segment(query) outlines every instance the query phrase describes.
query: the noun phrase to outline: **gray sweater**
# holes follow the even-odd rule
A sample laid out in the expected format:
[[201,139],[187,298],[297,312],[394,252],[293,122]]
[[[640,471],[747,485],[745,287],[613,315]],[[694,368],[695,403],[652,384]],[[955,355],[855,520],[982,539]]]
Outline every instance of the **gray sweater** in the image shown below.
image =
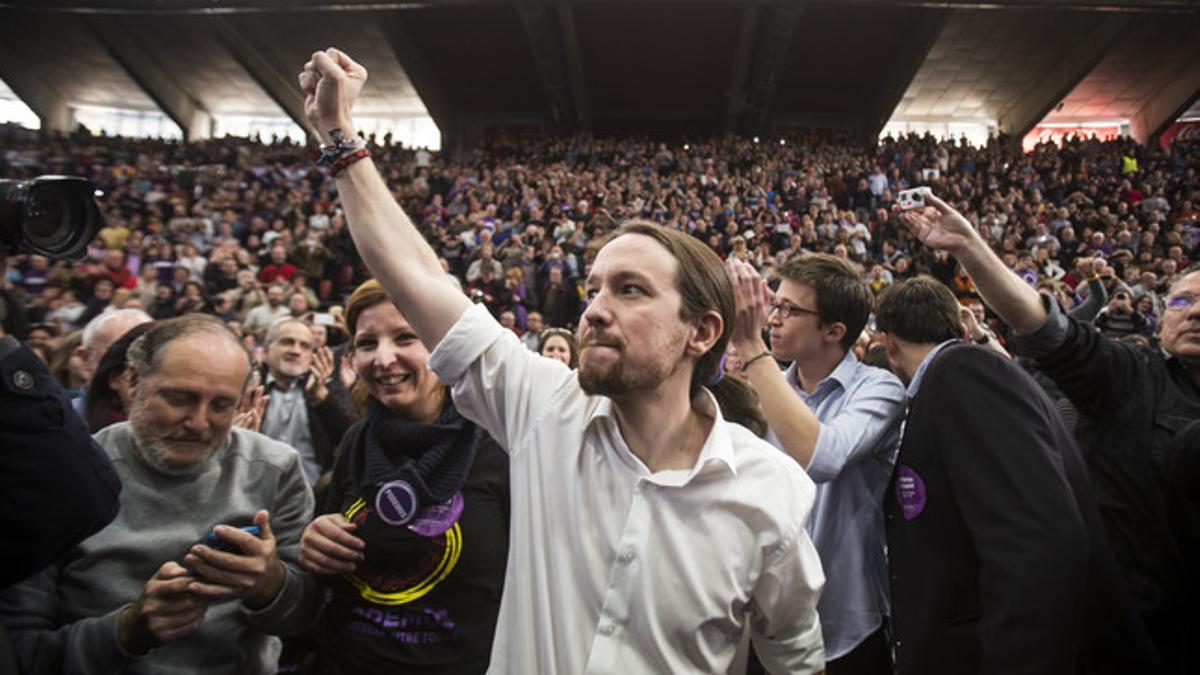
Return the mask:
[[[109,455],[123,483],[120,512],[112,524],[84,542],[50,568],[0,593],[0,618],[6,625],[23,674],[51,673],[181,673],[244,674],[275,673],[280,641],[268,634],[292,634],[304,628],[314,614],[314,608],[301,606],[320,600],[311,577],[298,569],[299,537],[313,516],[313,498],[294,449],[254,432],[233,428],[229,440],[199,476],[180,478],[157,473],[143,462],[133,446],[131,428],[125,422],[102,430],[95,437]],[[161,646],[140,659],[124,653],[115,640],[119,611],[139,597],[145,584],[165,561],[181,562],[186,551],[220,523],[248,524],[257,510],[266,508],[272,513],[270,523],[288,576],[274,603],[254,613],[235,600],[209,604],[202,628],[189,636]]]

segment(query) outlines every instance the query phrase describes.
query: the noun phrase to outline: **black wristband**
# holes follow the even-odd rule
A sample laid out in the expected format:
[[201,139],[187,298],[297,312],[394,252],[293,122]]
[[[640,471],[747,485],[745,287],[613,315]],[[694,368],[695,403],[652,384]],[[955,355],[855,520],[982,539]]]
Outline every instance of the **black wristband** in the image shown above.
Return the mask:
[[751,365],[755,362],[765,357],[774,356],[770,350],[765,350],[745,361],[742,365],[742,370],[744,371]]

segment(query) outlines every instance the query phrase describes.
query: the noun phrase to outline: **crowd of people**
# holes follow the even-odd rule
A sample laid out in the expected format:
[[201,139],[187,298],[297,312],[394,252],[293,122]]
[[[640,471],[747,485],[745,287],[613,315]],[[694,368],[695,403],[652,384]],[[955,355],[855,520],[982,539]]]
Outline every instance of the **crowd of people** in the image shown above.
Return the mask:
[[[1199,147],[1185,140],[1164,149],[1139,147],[1131,140],[1103,142],[1079,139],[1022,153],[1001,137],[982,147],[924,137],[886,138],[872,149],[794,136],[755,141],[729,136],[673,146],[634,138],[527,138],[502,134],[466,157],[410,150],[384,137],[372,147],[390,189],[470,297],[524,333],[533,312],[547,326],[572,328],[586,301],[580,290],[592,243],[629,217],[641,217],[690,233],[722,256],[748,261],[772,279],[779,264],[803,252],[830,253],[859,265],[876,291],[919,273],[931,274],[965,297],[973,290],[955,260],[917,245],[890,211],[899,189],[928,184],[954,204],[1017,273],[1075,305],[1089,293],[1074,263],[1099,257],[1106,294],[1093,316],[1106,335],[1153,342],[1164,291],[1191,260],[1200,237],[1200,211],[1193,202]],[[11,298],[10,332],[23,333],[21,318],[62,339],[110,308],[140,307],[157,320],[200,310],[217,315],[259,341],[271,319],[342,305],[351,290],[369,276],[351,239],[331,181],[299,146],[224,139],[189,144],[80,135],[45,138],[8,130],[0,174],[16,178],[52,173],[88,176],[100,191],[106,225],[81,264],[52,263],[36,255],[11,258],[4,283]]]
[[[319,167],[301,146],[230,138],[190,143],[6,130],[0,176],[67,174],[91,179],[106,223],[80,263],[11,254],[4,269],[0,321],[46,362],[112,460],[126,488],[117,520],[50,569],[0,593],[0,613],[24,672],[132,672],[238,662],[268,673],[278,664],[311,672],[527,672],[727,670],[744,631],[770,672],[962,672],[1186,672],[1195,665],[1188,554],[1199,552],[1195,490],[1200,322],[1192,264],[1200,254],[1200,143],[1180,139],[1166,148],[1080,138],[1024,151],[1002,136],[983,146],[911,135],[866,147],[802,133],[755,139],[727,136],[668,143],[639,138],[531,136],[500,130],[472,153],[433,153],[372,136],[347,164]],[[670,295],[661,278],[680,285],[682,331],[649,322]],[[928,185],[926,209],[899,210],[899,191]],[[311,100],[330,71],[310,62],[300,80]],[[309,108],[316,129],[351,125]],[[660,352],[637,362],[635,339]],[[716,393],[708,408],[694,402],[701,389]],[[678,350],[686,371],[660,362]],[[294,636],[280,657],[276,635]]]

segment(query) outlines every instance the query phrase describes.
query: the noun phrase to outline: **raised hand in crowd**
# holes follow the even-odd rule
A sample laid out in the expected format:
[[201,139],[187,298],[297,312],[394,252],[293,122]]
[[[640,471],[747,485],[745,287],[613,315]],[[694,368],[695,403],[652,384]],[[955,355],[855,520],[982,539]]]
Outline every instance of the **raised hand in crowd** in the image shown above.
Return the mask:
[[1006,356],[1010,356],[1009,352],[1004,348],[989,329],[985,323],[980,322],[973,311],[967,307],[961,307],[960,314],[967,339],[977,344],[989,347]]
[[926,207],[904,211],[896,207],[899,219],[922,243],[933,249],[953,254],[973,243],[983,243],[982,239],[974,227],[961,214],[935,195],[929,192],[926,196]]
[[126,652],[133,654],[144,654],[158,646],[187,636],[200,629],[209,603],[207,599],[189,591],[189,587],[195,580],[186,569],[177,563],[169,561],[163,564],[146,584],[138,600],[125,608],[118,617],[117,638],[120,645]]
[[311,395],[314,402],[318,404],[324,402],[329,394],[328,385],[332,379],[334,368],[334,356],[331,348],[326,346],[315,350],[310,369],[310,375],[306,384],[306,391]]
[[195,578],[186,587],[188,591],[201,598],[211,601],[217,601],[240,598],[249,609],[259,609],[269,604],[283,586],[286,572],[277,555],[276,541],[270,527],[268,510],[259,510],[254,517],[254,523],[261,530],[258,536],[227,525],[219,525],[214,528],[216,536],[234,547],[234,552],[226,552],[201,544],[193,545],[183,562],[194,572]]
[[726,262],[726,269],[733,286],[736,310],[736,321],[730,342],[736,349],[744,362],[769,349],[763,340],[763,334],[773,298],[773,294],[765,281],[751,264],[731,257]]
[[[338,192],[354,242],[368,268],[395,304],[401,308],[426,346],[433,348],[471,304],[458,288],[451,284],[435,253],[396,201],[369,158],[361,158],[342,170],[336,178]],[[352,108],[367,77],[366,69],[339,50],[331,48],[313,54],[298,76],[305,95],[305,115],[326,144],[335,143],[332,132],[339,129],[341,138],[353,138]],[[397,250],[407,251],[409,255],[395,255]]]
[[337,48],[329,48],[324,51],[314,53],[310,61],[306,63],[299,76],[299,83],[306,96],[304,107],[306,116],[325,143],[333,141],[328,134],[331,129],[339,129],[348,137],[353,134],[351,110],[367,78],[367,70]]
[[1075,259],[1075,269],[1082,278],[1086,280],[1096,275],[1098,275],[1103,265],[1103,261],[1083,256],[1081,256]]
[[924,244],[936,250],[950,252],[961,263],[988,306],[1000,316],[1003,321],[1019,333],[1031,332],[1044,323],[1047,314],[1039,292],[1005,266],[980,235],[961,214],[936,195],[927,192],[925,199],[927,205],[922,208],[898,211],[898,220]]
[[319,575],[329,575],[353,572],[362,559],[365,546],[363,540],[352,534],[356,528],[355,524],[346,520],[341,514],[332,513],[320,516],[307,526],[300,540],[300,561],[302,566],[311,573]]
[[348,391],[352,388],[358,378],[357,372],[354,367],[354,358],[353,351],[348,350],[342,357],[339,372],[339,376],[344,387]]
[[247,394],[243,398],[237,414],[234,418],[233,426],[247,429],[256,432],[260,430],[269,397],[265,395],[264,389],[261,385],[255,387]]

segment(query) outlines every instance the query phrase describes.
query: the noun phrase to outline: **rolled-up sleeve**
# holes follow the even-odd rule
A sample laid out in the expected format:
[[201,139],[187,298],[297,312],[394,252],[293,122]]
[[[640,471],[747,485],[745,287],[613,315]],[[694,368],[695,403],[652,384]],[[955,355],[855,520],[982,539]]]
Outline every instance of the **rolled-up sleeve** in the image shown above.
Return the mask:
[[551,401],[557,392],[576,379],[575,373],[563,363],[534,354],[524,347],[515,333],[500,326],[481,303],[464,313],[430,355],[428,365],[443,383],[450,385],[455,404],[462,414],[488,431],[507,451],[512,452],[542,416],[552,409]]
[[805,528],[812,501],[809,497],[776,548],[765,557],[763,572],[754,589],[751,604],[751,636],[757,655],[770,673],[818,673],[825,667],[825,652],[817,608],[825,578],[819,556]]
[[897,447],[899,422],[904,410],[905,392],[899,380],[880,371],[880,376],[861,383],[854,392],[849,392],[850,402],[832,418],[821,423],[812,458],[807,470],[813,481],[819,483],[833,481],[845,468],[878,452],[893,452]]

